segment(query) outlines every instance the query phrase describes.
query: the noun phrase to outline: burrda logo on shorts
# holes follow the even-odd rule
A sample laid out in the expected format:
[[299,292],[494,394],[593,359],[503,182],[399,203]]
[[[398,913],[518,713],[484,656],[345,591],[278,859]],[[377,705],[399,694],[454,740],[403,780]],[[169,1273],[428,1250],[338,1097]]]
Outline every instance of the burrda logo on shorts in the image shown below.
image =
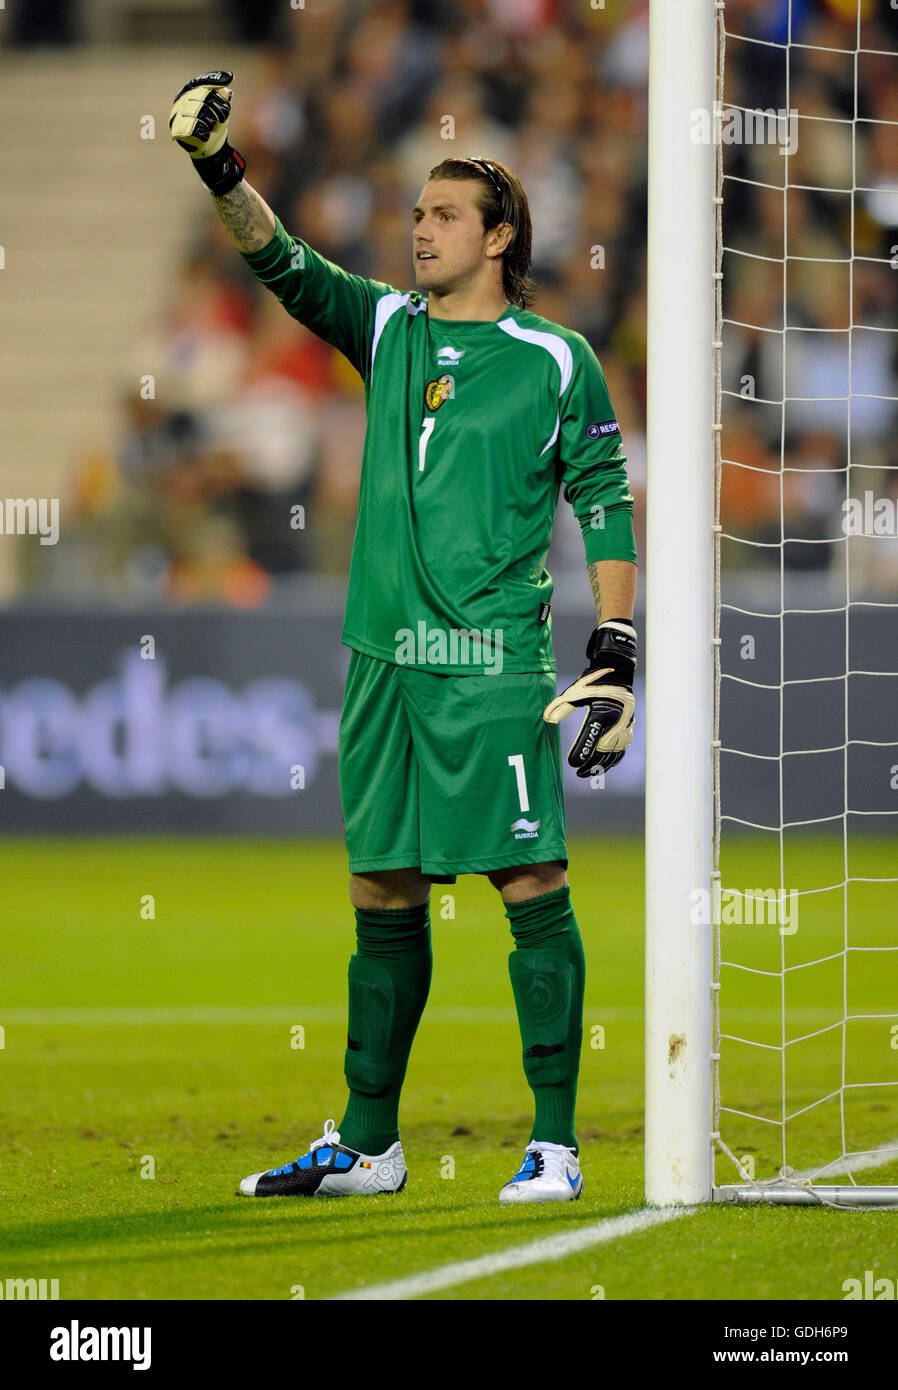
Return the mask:
[[516,840],[531,838],[538,838],[538,834],[540,825],[540,820],[531,821],[523,817],[521,817],[512,824],[510,828]]

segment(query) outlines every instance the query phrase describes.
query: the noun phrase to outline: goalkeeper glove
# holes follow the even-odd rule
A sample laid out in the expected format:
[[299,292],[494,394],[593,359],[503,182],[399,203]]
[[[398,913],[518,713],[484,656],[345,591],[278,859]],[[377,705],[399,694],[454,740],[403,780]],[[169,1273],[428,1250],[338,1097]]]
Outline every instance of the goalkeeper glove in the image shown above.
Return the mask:
[[234,78],[229,70],[217,70],[202,74],[188,81],[178,92],[173,105],[169,123],[172,139],[188,152],[199,175],[214,196],[221,196],[232,190],[244,176],[245,160],[227,141],[227,129],[230,110],[231,91],[228,85]]
[[588,664],[580,677],[550,703],[543,712],[543,719],[549,723],[558,723],[579,707],[584,710],[583,720],[568,753],[568,761],[582,778],[611,769],[620,762],[632,738],[635,713],[635,702],[632,691],[636,662],[636,634],[630,620],[609,620],[601,624],[591,635],[586,652]]

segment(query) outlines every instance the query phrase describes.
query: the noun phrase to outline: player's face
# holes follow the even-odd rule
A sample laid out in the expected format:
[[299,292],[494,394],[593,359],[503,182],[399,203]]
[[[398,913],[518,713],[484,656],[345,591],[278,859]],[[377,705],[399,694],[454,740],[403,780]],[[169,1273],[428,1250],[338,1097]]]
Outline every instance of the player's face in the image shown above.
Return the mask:
[[476,180],[445,180],[427,182],[413,213],[413,253],[417,283],[422,290],[445,294],[470,283],[487,269],[488,259],[484,250],[486,239],[477,200],[480,186]]

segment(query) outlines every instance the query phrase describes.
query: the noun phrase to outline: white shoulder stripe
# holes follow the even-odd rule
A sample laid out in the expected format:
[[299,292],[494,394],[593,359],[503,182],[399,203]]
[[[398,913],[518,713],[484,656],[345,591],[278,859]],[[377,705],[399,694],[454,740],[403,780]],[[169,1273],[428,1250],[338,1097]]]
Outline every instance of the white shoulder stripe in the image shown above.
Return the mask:
[[371,354],[371,366],[373,367],[374,359],[379,341],[388,320],[395,312],[408,302],[409,295],[395,292],[382,296],[376,304],[374,332],[372,337]]
[[557,412],[555,426],[552,435],[540,452],[541,458],[557,440],[560,428],[560,413]]
[[426,305],[422,303],[410,305],[410,293],[393,292],[382,296],[377,302],[375,314],[375,323],[371,349],[371,367],[373,368],[374,360],[379,340],[390,317],[401,308],[405,306],[410,314],[414,315],[425,309]]
[[499,321],[498,326],[510,336],[543,348],[554,357],[559,367],[560,375],[559,397],[563,394],[571,380],[573,368],[573,358],[571,350],[566,341],[558,335],[547,331],[522,327],[511,317]]

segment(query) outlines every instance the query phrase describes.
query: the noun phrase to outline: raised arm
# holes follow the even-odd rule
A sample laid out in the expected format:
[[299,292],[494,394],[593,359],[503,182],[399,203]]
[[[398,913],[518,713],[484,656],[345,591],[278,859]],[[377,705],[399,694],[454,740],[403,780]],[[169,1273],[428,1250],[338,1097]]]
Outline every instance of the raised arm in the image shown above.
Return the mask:
[[275,236],[275,215],[260,195],[244,179],[245,161],[227,140],[233,73],[228,70],[214,70],[189,80],[176,95],[169,122],[172,139],[187,151],[199,176],[210,190],[218,214],[232,243],[239,252],[247,254],[262,250]]
[[208,189],[227,236],[261,284],[275,295],[290,315],[344,354],[365,380],[369,377],[377,301],[395,292],[391,286],[351,274],[326,259],[306,243],[288,233],[260,194],[245,179],[245,159],[227,140],[233,73],[218,69],[192,79],[178,92],[169,121],[172,139],[189,154],[195,170]]
[[244,180],[239,183],[228,193],[213,198],[213,203],[230,241],[239,252],[247,254],[261,250],[271,241],[275,233],[275,215],[260,194]]

